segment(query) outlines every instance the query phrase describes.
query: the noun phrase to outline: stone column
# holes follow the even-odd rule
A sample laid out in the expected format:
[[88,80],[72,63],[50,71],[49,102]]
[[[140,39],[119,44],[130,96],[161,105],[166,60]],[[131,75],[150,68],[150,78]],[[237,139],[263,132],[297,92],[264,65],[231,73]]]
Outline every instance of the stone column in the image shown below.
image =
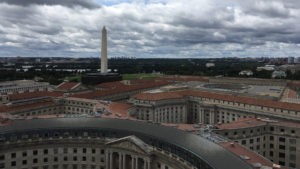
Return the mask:
[[107,150],[106,155],[106,162],[105,160],[106,164],[106,169],[108,169],[109,165],[109,152]]
[[150,162],[150,160],[148,160],[147,163],[147,169],[151,169]]
[[209,115],[210,113],[209,121],[210,119],[210,124],[214,124],[215,123],[214,120],[214,111],[210,110],[210,111]]
[[124,153],[122,154],[123,158],[123,168],[121,169],[126,169],[126,154]]
[[139,169],[138,166],[138,157],[135,157],[135,165],[136,163],[135,169]]
[[142,159],[144,160],[144,165],[143,169],[146,169],[146,159]]
[[114,152],[110,151],[110,169],[114,168],[113,167],[113,153]]
[[135,157],[131,156],[131,160],[132,158],[131,163],[131,169],[134,169],[134,158]]
[[205,118],[204,113],[205,115],[204,110],[205,109],[200,109],[199,114],[199,122],[203,124],[205,123],[205,119],[203,118]]
[[119,169],[122,169],[122,153],[118,153],[119,155]]

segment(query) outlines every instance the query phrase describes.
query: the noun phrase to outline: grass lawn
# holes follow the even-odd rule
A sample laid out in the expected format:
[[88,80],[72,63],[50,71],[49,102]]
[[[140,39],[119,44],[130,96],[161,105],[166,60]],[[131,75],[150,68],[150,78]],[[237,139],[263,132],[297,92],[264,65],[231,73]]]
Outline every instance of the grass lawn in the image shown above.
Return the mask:
[[122,74],[123,80],[127,80],[142,79],[154,79],[158,77],[162,77],[164,75],[154,74]]
[[65,80],[68,80],[70,82],[81,82],[81,75],[80,74],[76,74],[78,75],[70,76],[65,77]]

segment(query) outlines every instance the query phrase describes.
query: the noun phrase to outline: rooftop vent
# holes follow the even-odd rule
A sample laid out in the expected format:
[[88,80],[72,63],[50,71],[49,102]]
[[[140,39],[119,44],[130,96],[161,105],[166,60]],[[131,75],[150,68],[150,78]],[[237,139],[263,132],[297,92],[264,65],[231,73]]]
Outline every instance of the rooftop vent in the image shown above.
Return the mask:
[[262,167],[262,164],[260,163],[251,163],[251,164],[254,168],[258,168]]
[[274,164],[273,165],[273,169],[280,169],[282,167],[280,165]]
[[240,157],[244,160],[250,160],[250,157],[249,157],[245,155],[240,155]]
[[260,169],[272,169],[272,167],[267,166],[264,166],[260,167]]

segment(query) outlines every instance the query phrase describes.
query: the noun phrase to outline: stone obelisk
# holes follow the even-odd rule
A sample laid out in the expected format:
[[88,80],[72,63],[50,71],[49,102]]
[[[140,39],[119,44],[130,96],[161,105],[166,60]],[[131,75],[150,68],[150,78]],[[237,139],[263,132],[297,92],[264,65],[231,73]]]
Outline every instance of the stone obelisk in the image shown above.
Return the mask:
[[102,40],[101,55],[101,73],[107,73],[107,66],[108,68],[107,59],[107,32],[105,26],[104,26],[102,30]]

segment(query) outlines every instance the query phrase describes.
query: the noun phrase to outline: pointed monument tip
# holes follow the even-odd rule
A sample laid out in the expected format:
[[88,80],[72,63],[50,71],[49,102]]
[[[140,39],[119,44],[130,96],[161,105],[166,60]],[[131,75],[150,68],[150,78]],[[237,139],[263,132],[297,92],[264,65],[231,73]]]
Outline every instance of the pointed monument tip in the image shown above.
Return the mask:
[[103,25],[103,29],[106,29],[105,25],[104,27]]

